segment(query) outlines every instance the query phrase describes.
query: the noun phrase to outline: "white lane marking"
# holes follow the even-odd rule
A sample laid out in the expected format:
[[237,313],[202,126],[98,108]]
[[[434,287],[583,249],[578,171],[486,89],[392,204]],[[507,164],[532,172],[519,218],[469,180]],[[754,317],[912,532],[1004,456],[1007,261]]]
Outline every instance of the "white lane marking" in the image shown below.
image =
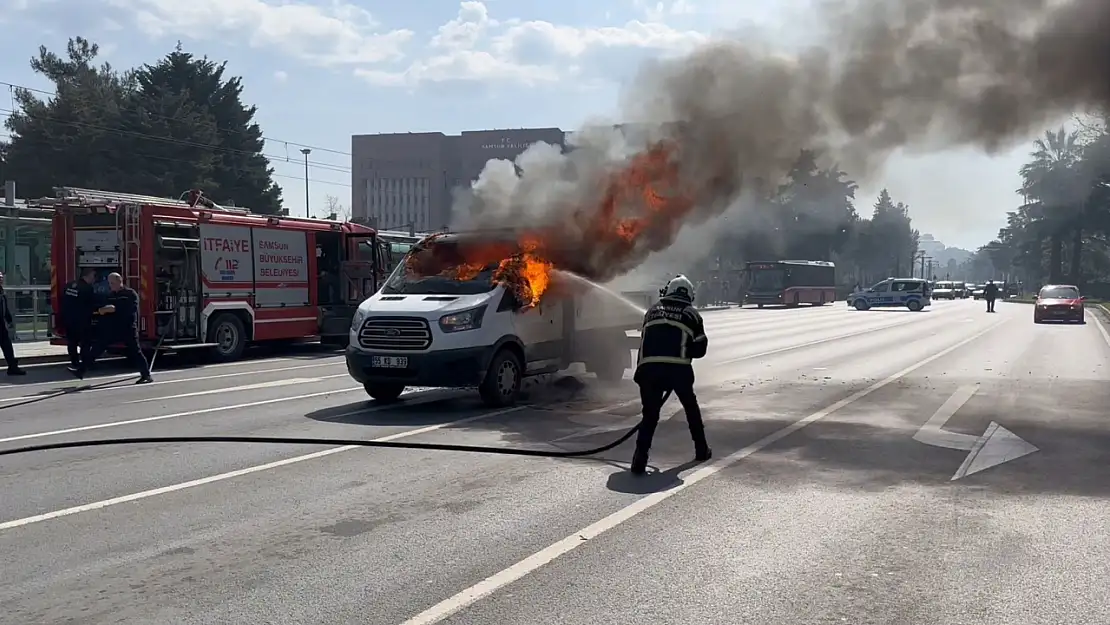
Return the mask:
[[[140,492],[15,520],[0,523],[0,531],[6,530],[72,515],[153,497],[281,467],[313,460],[364,447],[359,445],[348,445],[334,448],[220,474]],[[370,442],[386,442],[430,432],[447,427],[495,416],[525,408],[520,406],[481,414],[449,422],[406,431],[374,439]]]
[[[48,437],[80,432],[145,423],[259,406],[291,401],[295,401],[354,391],[364,391],[362,386],[300,395],[263,400],[235,405],[216,407],[163,415],[89,425],[44,432],[20,435],[6,438],[0,438],[0,443],[4,443]],[[412,397],[401,404],[392,404],[374,405],[350,412],[332,416],[331,419],[347,416],[372,413],[391,408],[421,405],[450,398],[442,396],[434,389],[415,388],[404,391],[403,396]]]
[[[1110,346],[1110,335],[1102,323],[1095,314],[1085,310],[1085,317],[1091,318],[1099,332],[1108,346]],[[1106,312],[1110,313],[1110,309]]]
[[[328,362],[342,357],[342,355],[320,357],[316,363],[283,368],[249,370],[227,374],[177,378],[168,380],[160,379],[146,386],[206,380],[247,375],[260,374],[339,364],[344,361]],[[297,361],[303,361],[303,358],[281,357],[277,358],[204,365],[190,369],[167,370],[153,371],[159,377],[172,374],[183,374],[193,372],[202,372],[206,370],[237,366],[246,366],[276,362]],[[0,383],[0,389],[15,388],[21,389],[66,384],[68,380],[55,380],[46,382],[22,383]],[[82,381],[83,384],[100,384],[110,381],[137,377],[137,372],[90,377]],[[81,392],[109,390],[97,388]]]
[[683,477],[683,481],[668,490],[653,493],[541,550],[511,566],[487,578],[405,621],[400,625],[430,625],[446,618],[539,569],[578,547],[665,501],[676,494],[714,475],[793,433],[855,402],[976,340],[1006,322],[1004,320],[991,326],[864,389],[767,436],[746,447]]
[[[256,370],[172,380],[160,380],[134,388],[141,389],[148,389],[154,386],[168,384],[181,384],[195,382],[291,371],[328,366],[328,364],[311,364],[269,369]],[[118,391],[133,387],[123,386],[97,386],[90,388],[86,386],[79,385],[56,388],[56,395],[77,394],[85,395],[91,393]],[[0,403],[46,399],[55,396],[50,394],[33,395],[16,397],[0,398]],[[123,379],[137,377],[137,374],[126,374],[117,376],[111,378]],[[82,383],[86,385],[91,383],[104,384],[89,380]],[[165,396],[142,401],[152,401],[156,399],[167,399]],[[110,378],[96,378],[93,380],[104,380]],[[332,365],[341,365],[345,363],[339,362]],[[347,374],[326,377],[340,377]],[[48,384],[57,384],[63,382],[54,382]],[[187,395],[175,396],[182,397]]]
[[69,428],[45,432],[27,434],[4,438],[0,438],[0,443],[5,443],[95,430],[164,420],[259,406],[324,396],[329,394],[349,392],[357,390],[363,390],[362,387],[355,387],[289,397],[285,397],[233,405],[209,408],[184,412],[83,426]]
[[256,390],[317,382],[342,377],[349,377],[348,372],[334,375],[310,378],[292,378],[239,386],[204,390],[174,395],[147,398],[125,402],[127,404],[143,403],[201,396],[251,390]]

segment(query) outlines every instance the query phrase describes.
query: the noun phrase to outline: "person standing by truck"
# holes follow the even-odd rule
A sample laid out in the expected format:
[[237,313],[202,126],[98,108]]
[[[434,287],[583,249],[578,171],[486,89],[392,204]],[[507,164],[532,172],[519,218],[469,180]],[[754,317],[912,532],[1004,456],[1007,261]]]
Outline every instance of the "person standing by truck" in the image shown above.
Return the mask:
[[0,349],[6,362],[8,375],[13,376],[27,375],[25,371],[18,366],[18,361],[15,355],[12,337],[9,331],[9,325],[13,325],[14,321],[4,289],[4,274],[0,271]]
[[669,281],[661,294],[662,298],[648,310],[644,318],[634,380],[639,386],[643,413],[630,472],[637,475],[645,473],[653,437],[659,421],[661,409],[668,391],[673,391],[682,404],[695,447],[695,459],[700,462],[711,458],[711,450],[707,444],[701,412],[693,387],[695,381],[692,360],[706,356],[708,343],[703,320],[694,306],[695,292],[693,284],[685,276],[679,275]]
[[152,382],[149,366],[139,346],[138,325],[139,299],[137,292],[123,284],[122,275],[112,272],[108,277],[110,291],[105,304],[98,311],[101,317],[95,337],[88,352],[81,365],[73,373],[79,378],[83,378],[89,368],[103,353],[108,345],[117,342],[124,343],[126,356],[139,364],[140,377],[136,384],[144,384]]
[[64,328],[68,354],[71,362],[71,372],[79,369],[89,347],[91,323],[95,309],[95,298],[92,286],[96,279],[96,270],[90,267],[83,270],[80,278],[67,284],[63,293],[61,309],[62,324]]

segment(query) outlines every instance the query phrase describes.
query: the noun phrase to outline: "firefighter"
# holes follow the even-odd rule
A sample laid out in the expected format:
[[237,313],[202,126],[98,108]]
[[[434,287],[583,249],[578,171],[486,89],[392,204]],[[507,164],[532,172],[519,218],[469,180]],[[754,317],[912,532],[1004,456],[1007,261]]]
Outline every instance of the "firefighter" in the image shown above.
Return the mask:
[[80,366],[73,373],[79,378],[83,378],[89,368],[105,350],[108,345],[117,342],[123,342],[128,359],[138,363],[140,370],[140,377],[136,384],[144,384],[152,382],[149,366],[139,346],[138,335],[139,298],[137,292],[123,284],[122,275],[112,272],[108,277],[110,292],[104,305],[97,311],[101,317],[91,345]]
[[9,325],[14,325],[14,321],[4,289],[4,275],[0,271],[0,346],[7,368],[7,375],[16,376],[26,375],[25,371],[18,366],[18,361],[15,355],[11,334],[9,330]]
[[683,407],[695,448],[695,459],[700,462],[710,459],[711,451],[706,440],[701,413],[693,387],[695,381],[692,360],[705,356],[708,344],[702,318],[693,305],[695,294],[694,284],[682,274],[669,281],[661,293],[662,297],[645,313],[634,381],[639,385],[643,412],[631,468],[632,474],[643,474],[646,470],[651,443],[660,418],[660,413],[666,392],[673,391]]
[[71,362],[71,372],[79,369],[88,350],[91,336],[90,332],[93,315],[96,309],[94,300],[95,296],[92,286],[96,279],[96,269],[87,267],[81,273],[80,278],[67,284],[63,293],[61,316],[64,328],[68,354]]

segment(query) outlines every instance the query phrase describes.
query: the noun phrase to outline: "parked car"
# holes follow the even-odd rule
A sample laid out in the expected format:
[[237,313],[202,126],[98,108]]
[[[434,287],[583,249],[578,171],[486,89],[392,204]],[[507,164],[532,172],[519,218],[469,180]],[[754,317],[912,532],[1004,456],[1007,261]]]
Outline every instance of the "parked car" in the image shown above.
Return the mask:
[[1045,285],[1038,293],[1034,308],[1034,323],[1043,323],[1047,321],[1065,321],[1085,323],[1084,298],[1077,287],[1073,285]]

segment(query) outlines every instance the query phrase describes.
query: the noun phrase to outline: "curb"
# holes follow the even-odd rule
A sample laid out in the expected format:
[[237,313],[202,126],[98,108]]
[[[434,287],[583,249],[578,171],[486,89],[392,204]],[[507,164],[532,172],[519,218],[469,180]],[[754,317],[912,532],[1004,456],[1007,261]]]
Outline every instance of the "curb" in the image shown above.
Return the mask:
[[47,355],[25,356],[17,356],[17,358],[21,364],[26,364],[30,365],[41,364],[69,363],[69,359],[68,354],[49,354]]

